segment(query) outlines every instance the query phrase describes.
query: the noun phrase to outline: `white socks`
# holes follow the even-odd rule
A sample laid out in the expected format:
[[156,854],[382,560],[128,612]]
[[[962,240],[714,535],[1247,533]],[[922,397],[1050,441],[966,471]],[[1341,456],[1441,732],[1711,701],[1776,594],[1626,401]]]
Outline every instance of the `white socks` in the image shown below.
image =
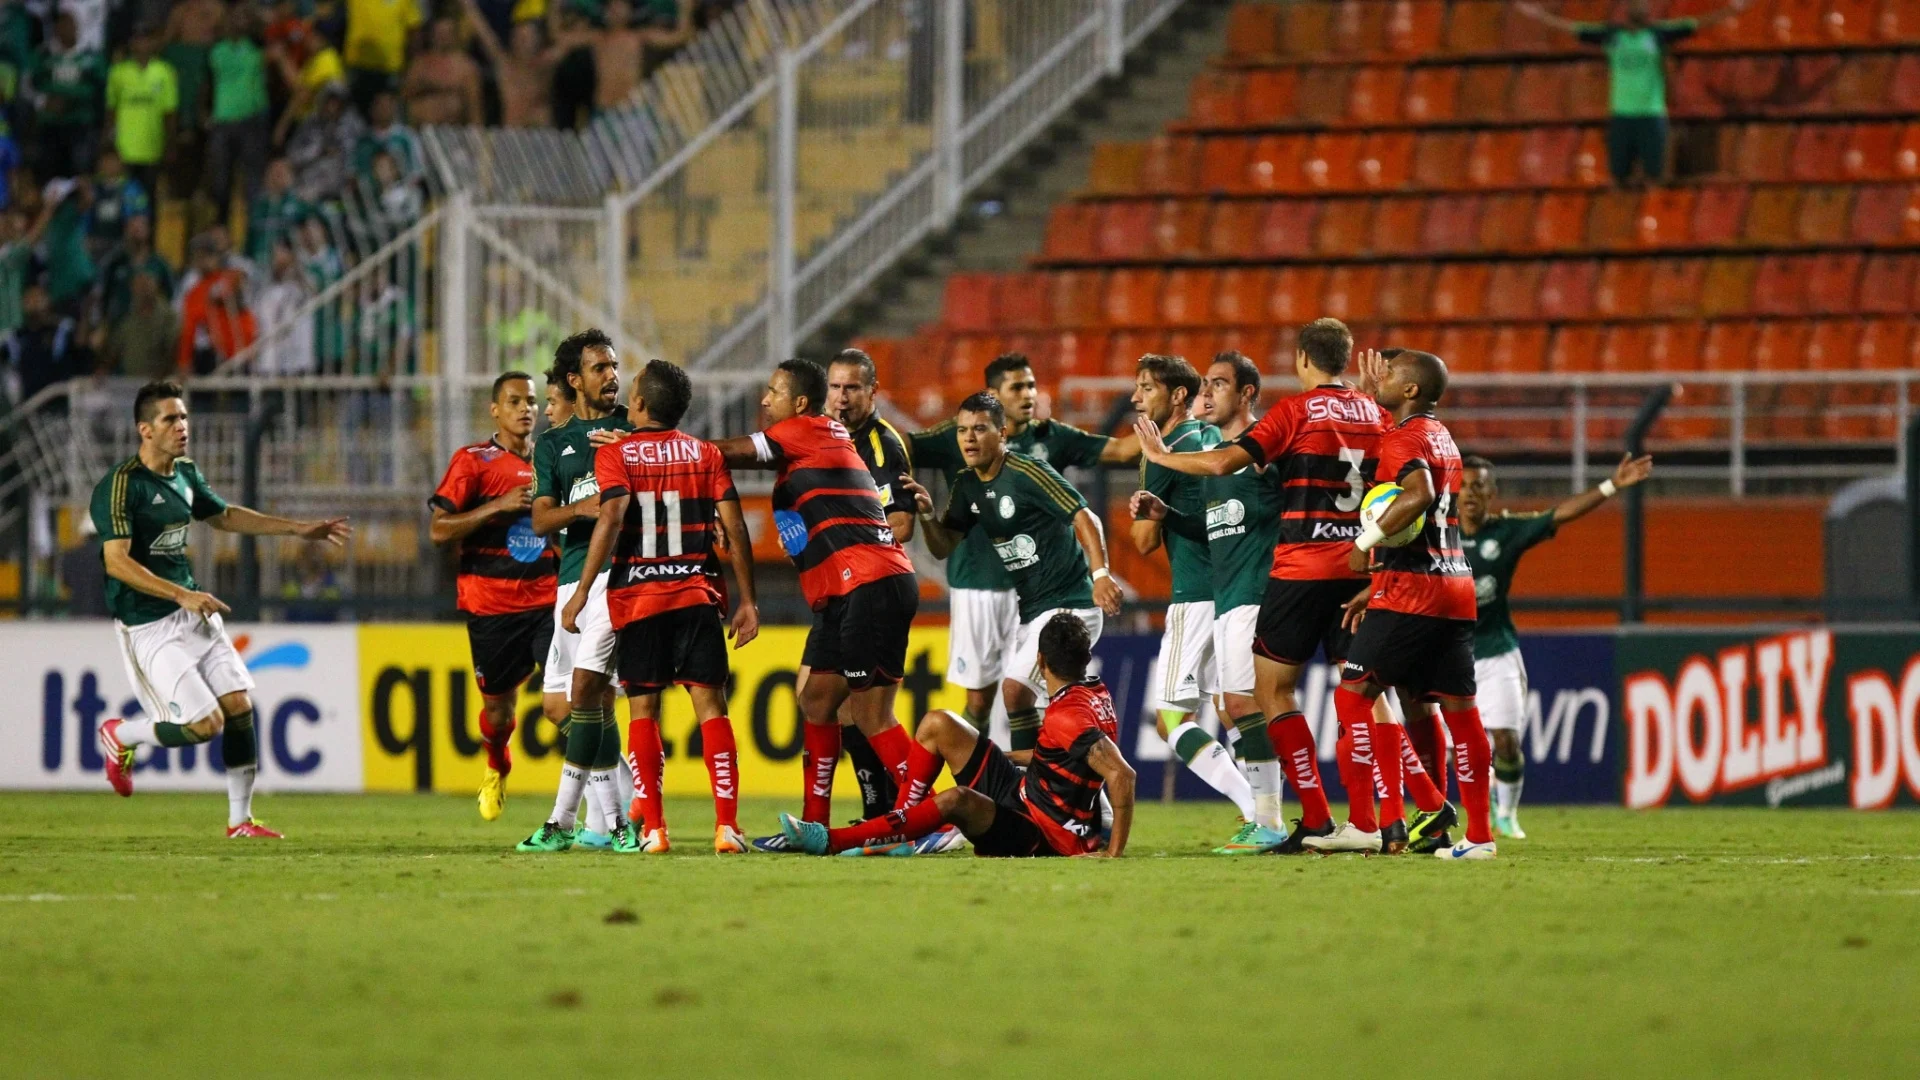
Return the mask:
[[1248,761],[1243,763],[1253,800],[1253,812],[1250,819],[1257,824],[1276,831],[1284,831],[1281,824],[1283,808],[1282,794],[1283,774],[1278,760],[1264,761]]
[[591,812],[590,827],[603,835],[609,835],[624,822],[624,814],[619,806],[615,768],[603,768],[589,771],[587,786],[587,801]]
[[155,721],[151,719],[143,719],[124,720],[117,730],[117,736],[122,744],[129,747],[155,742]]
[[1517,809],[1521,796],[1524,781],[1504,781],[1496,779],[1493,783],[1496,812],[1502,816],[1511,816],[1517,813]]
[[251,820],[251,797],[257,773],[257,765],[228,768],[226,772],[229,806],[229,829]]
[[1191,770],[1236,805],[1243,817],[1251,819],[1254,812],[1253,794],[1247,779],[1234,764],[1231,753],[1190,719],[1169,732],[1169,742]]
[[551,820],[557,825],[570,829],[574,827],[578,819],[578,807],[587,784],[587,771],[571,764],[564,764]]

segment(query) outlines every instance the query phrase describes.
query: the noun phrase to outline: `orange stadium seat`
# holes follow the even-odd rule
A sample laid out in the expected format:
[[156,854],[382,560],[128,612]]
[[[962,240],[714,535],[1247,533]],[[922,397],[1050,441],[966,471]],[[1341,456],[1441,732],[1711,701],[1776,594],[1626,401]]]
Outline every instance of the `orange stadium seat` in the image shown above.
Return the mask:
[[1377,254],[1405,255],[1420,251],[1423,231],[1429,200],[1423,196],[1379,199],[1375,204],[1372,220],[1370,248]]
[[1259,126],[1276,124],[1293,115],[1299,75],[1294,68],[1255,71],[1248,74],[1243,85],[1243,100],[1239,110],[1242,125]]
[[1244,122],[1241,111],[1246,78],[1240,72],[1201,72],[1190,85],[1187,122],[1191,126],[1201,128],[1236,128]]
[[1348,264],[1336,267],[1329,273],[1325,290],[1321,301],[1325,314],[1350,323],[1368,321],[1372,319],[1381,271],[1378,265]]
[[1798,187],[1781,186],[1777,187],[1763,187],[1755,191],[1749,205],[1741,237],[1745,243],[1758,246],[1789,246],[1796,242],[1794,227],[1802,192]]
[[1443,265],[1435,275],[1430,305],[1432,316],[1438,321],[1456,321],[1477,320],[1483,316],[1491,275],[1491,265],[1484,263],[1448,263]]
[[1760,259],[1753,278],[1751,312],[1758,315],[1779,316],[1799,315],[1805,312],[1807,301],[1807,275],[1810,269],[1809,257],[1795,256],[1770,256]]
[[1312,250],[1321,203],[1316,200],[1296,199],[1281,199],[1267,204],[1256,240],[1258,253],[1265,256],[1296,257]]
[[1588,247],[1601,250],[1626,248],[1635,244],[1641,196],[1637,192],[1625,190],[1611,190],[1595,194],[1591,202],[1587,219],[1585,240]]
[[1575,373],[1595,370],[1598,364],[1604,327],[1592,324],[1565,324],[1555,328],[1546,356],[1546,370],[1555,373]]
[[1148,254],[1155,259],[1177,259],[1190,258],[1200,253],[1203,235],[1206,228],[1209,202],[1199,199],[1172,199],[1161,202],[1155,209],[1149,240]]
[[1916,10],[1909,0],[1882,0],[1876,24],[1876,36],[1879,41],[1893,43],[1920,43],[1920,10]]
[[1857,252],[1832,252],[1807,257],[1806,278],[1807,310],[1813,314],[1839,314],[1855,311],[1864,256]]
[[[1905,320],[1876,319],[1857,324],[1852,356],[1835,357],[1825,343],[1818,342],[1810,348],[1810,353],[1818,350],[1818,365],[1827,369],[1871,371],[1896,369],[1908,363],[1909,326]],[[1874,385],[1838,384],[1828,388],[1828,406],[1821,418],[1821,433],[1828,438],[1845,439],[1885,438],[1894,435],[1892,419],[1871,408],[1881,402],[1881,394]]]
[[1290,355],[1285,358],[1284,364],[1278,362],[1275,343],[1276,331],[1269,326],[1220,328],[1216,330],[1215,345],[1216,352],[1237,351],[1249,357],[1264,371],[1290,368],[1292,359]]
[[1536,325],[1503,325],[1497,329],[1488,347],[1486,358],[1486,370],[1503,374],[1519,374],[1536,373],[1544,370],[1550,335],[1550,327]]
[[1096,270],[1078,270],[1053,273],[1050,282],[1052,325],[1063,328],[1095,327],[1102,324],[1101,308],[1103,300],[1104,272]]
[[959,330],[988,330],[994,327],[993,304],[995,276],[987,273],[963,273],[950,276],[944,291],[941,321],[947,327]]
[[1895,60],[1893,54],[1862,53],[1849,56],[1829,86],[1828,95],[1832,109],[1844,113],[1876,113],[1886,111],[1891,95]]
[[1192,192],[1196,187],[1198,176],[1199,140],[1189,136],[1160,136],[1149,141],[1146,145],[1141,171],[1141,190],[1154,194],[1182,194]]
[[1920,112],[1920,53],[1909,52],[1899,56],[1895,63],[1888,93],[1888,101],[1894,111],[1908,114]]
[[1538,197],[1529,193],[1490,196],[1486,198],[1480,222],[1478,245],[1481,249],[1493,253],[1502,253],[1526,251],[1530,248],[1533,225],[1538,208]]
[[1155,211],[1155,204],[1144,200],[1127,200],[1107,203],[1102,207],[1095,239],[1095,253],[1106,261],[1125,261],[1139,259],[1145,256]]
[[1252,325],[1266,321],[1271,272],[1264,268],[1229,268],[1221,271],[1216,280],[1212,311],[1215,323],[1228,325]]
[[1556,187],[1568,183],[1573,174],[1574,157],[1581,140],[1580,128],[1541,126],[1527,129],[1523,136],[1519,165],[1519,175],[1525,184],[1536,187]]
[[1913,189],[1903,185],[1872,185],[1859,188],[1852,203],[1847,235],[1853,242],[1869,245],[1888,245],[1901,242],[1908,220],[1908,212],[1913,196]]
[[1525,140],[1523,131],[1495,129],[1476,133],[1470,145],[1467,173],[1471,186],[1486,188],[1507,188],[1520,186],[1520,160]]
[[1193,327],[1209,325],[1212,320],[1213,293],[1216,287],[1218,272],[1211,269],[1175,269],[1168,273],[1160,299],[1159,320],[1162,325],[1177,327]]
[[1308,189],[1326,191],[1354,191],[1359,185],[1357,168],[1364,136],[1357,133],[1323,133],[1314,135],[1302,164],[1302,173]]
[[1235,193],[1246,190],[1247,162],[1253,142],[1243,137],[1229,135],[1206,138],[1202,145],[1200,175],[1200,191],[1209,194]]
[[1655,263],[1649,287],[1649,313],[1669,317],[1693,316],[1699,312],[1708,262],[1699,258],[1671,258],[1659,260]]
[[1758,181],[1775,181],[1788,179],[1790,155],[1794,133],[1794,125],[1753,123],[1724,129],[1723,139],[1732,139],[1731,152],[1722,151],[1723,168],[1730,162],[1732,174],[1742,179]]
[[1513,68],[1505,63],[1468,66],[1462,74],[1456,105],[1457,114],[1460,119],[1486,122],[1506,118],[1510,89],[1514,73]]
[[1462,132],[1422,132],[1417,137],[1413,155],[1412,172],[1415,185],[1426,190],[1454,190],[1466,185],[1466,167],[1472,136]]
[[1858,345],[1862,330],[1862,324],[1852,319],[1828,319],[1815,322],[1806,347],[1806,368],[1813,370],[1846,370],[1856,364]]
[[1747,215],[1752,189],[1743,185],[1703,185],[1696,198],[1690,231],[1694,243],[1709,248],[1732,246],[1738,242]]
[[1374,0],[1340,0],[1333,12],[1330,28],[1330,49],[1336,55],[1348,57],[1363,57],[1380,53],[1384,47],[1385,29],[1388,13],[1387,6]]
[[1828,0],[1823,27],[1826,40],[1838,44],[1865,44],[1873,40],[1876,10],[1880,0]]
[[1272,4],[1243,2],[1237,4],[1230,10],[1226,30],[1226,42],[1228,55],[1242,62],[1257,62],[1277,58],[1281,51],[1281,43],[1279,21],[1280,9]]
[[949,339],[942,363],[942,382],[949,396],[956,399],[981,387],[982,373],[987,365],[1001,351],[999,337],[988,334],[958,334]]
[[[1356,71],[1347,89],[1346,120],[1358,126],[1373,127],[1391,123],[1399,119],[1402,95],[1406,79],[1406,68],[1397,67],[1365,67]],[[1377,7],[1376,3],[1367,3],[1367,7]]]
[[1719,61],[1713,58],[1684,56],[1672,63],[1672,75],[1669,82],[1669,108],[1673,116],[1693,118],[1718,117],[1723,111],[1721,96],[1717,91],[1716,77],[1719,72]]
[[1901,254],[1878,254],[1869,256],[1864,260],[1856,310],[1863,313],[1912,315],[1916,272],[1920,267],[1920,256]]
[[1432,55],[1440,50],[1446,17],[1445,0],[1394,0],[1390,7],[1385,29],[1385,42],[1388,49],[1397,55],[1418,57]]
[[1636,318],[1646,313],[1650,304],[1650,293],[1655,265],[1655,260],[1637,258],[1610,260],[1604,264],[1598,277],[1594,293],[1594,311],[1602,318]]
[[1496,263],[1490,276],[1488,295],[1485,310],[1488,317],[1495,320],[1529,320],[1538,316],[1541,286],[1547,265],[1537,261],[1517,261]]
[[1380,289],[1375,305],[1375,316],[1387,322],[1420,321],[1427,316],[1436,269],[1432,263],[1424,262],[1396,262],[1388,266],[1381,278]]
[[1224,200],[1213,203],[1203,242],[1203,250],[1208,257],[1220,259],[1240,259],[1250,257],[1255,250],[1265,206],[1253,200]]
[[1319,2],[1282,5],[1281,19],[1281,45],[1286,53],[1293,56],[1315,56],[1328,51],[1332,10],[1329,4]]
[[1175,330],[1166,340],[1165,351],[1170,355],[1186,358],[1203,374],[1210,359],[1218,350],[1217,345],[1218,333],[1214,328],[1195,330]]
[[1701,293],[1701,314],[1710,318],[1747,314],[1751,309],[1756,267],[1755,260],[1741,256],[1718,256],[1708,261]]
[[1639,202],[1634,227],[1634,239],[1639,246],[1649,248],[1678,246],[1687,243],[1690,237],[1689,227],[1697,192],[1692,187],[1650,188]]
[[1424,250],[1434,252],[1471,252],[1476,248],[1481,214],[1484,200],[1479,196],[1455,195],[1434,197],[1430,201],[1421,234],[1421,243]]
[[[1764,414],[1749,424],[1749,430],[1757,430],[1763,438],[1805,438],[1813,426],[1813,408],[1817,400],[1815,387],[1803,384],[1763,388],[1753,395]],[[1809,349],[1814,323],[1800,320],[1783,320],[1763,323],[1754,338],[1753,363],[1756,370],[1768,372],[1794,372],[1807,370]]]
[[1604,133],[1597,129],[1582,129],[1574,155],[1571,182],[1579,186],[1592,187],[1601,186],[1609,182],[1608,161]]
[[1158,303],[1166,275],[1165,271],[1157,269],[1122,269],[1113,271],[1106,281],[1102,311],[1106,325],[1118,328],[1142,328],[1155,326],[1158,322]]
[[1351,69],[1322,67],[1315,70],[1298,84],[1295,95],[1293,118],[1316,128],[1336,124],[1345,112],[1348,98],[1348,86],[1352,76]]
[[1442,328],[1432,350],[1456,370],[1472,371],[1485,369],[1495,333],[1495,328],[1476,325],[1461,325]]
[[1829,246],[1841,244],[1847,239],[1851,206],[1855,196],[1855,189],[1847,186],[1832,185],[1807,188],[1803,192],[1795,220],[1794,232],[1799,242],[1810,245]]
[[1368,199],[1339,199],[1325,202],[1314,234],[1313,249],[1318,254],[1334,257],[1349,257],[1367,252],[1371,225],[1372,204]]
[[1100,143],[1095,146],[1092,160],[1090,164],[1089,192],[1098,195],[1127,195],[1141,191],[1141,176],[1145,155],[1145,145],[1138,143]]
[[1449,9],[1449,15],[1443,42],[1444,52],[1451,54],[1494,54],[1501,51],[1504,34],[1504,19],[1506,4],[1501,0],[1454,0]]
[[1362,145],[1356,171],[1360,186],[1376,190],[1398,190],[1406,185],[1410,172],[1415,142],[1412,132],[1396,131],[1376,131],[1366,135]]
[[[1539,122],[1559,120],[1569,115],[1568,87],[1576,64],[1544,63],[1521,66],[1510,87],[1507,114],[1515,119]],[[1510,20],[1516,24],[1534,22],[1527,19]]]
[[1549,263],[1542,278],[1539,304],[1540,316],[1551,320],[1582,319],[1591,316],[1594,292],[1600,264],[1592,260],[1567,260]]
[[997,278],[994,297],[995,321],[998,326],[1014,330],[1038,330],[1048,328],[1052,323],[1052,314],[1048,291],[1049,275],[1043,272],[1001,274]]
[[1055,371],[1063,376],[1071,374],[1090,375],[1102,373],[1107,345],[1107,335],[1100,331],[1066,330],[1047,335],[1049,343],[1047,350],[1052,357]]
[[1267,317],[1269,321],[1284,326],[1293,326],[1318,317],[1329,274],[1325,266],[1287,266],[1279,269],[1272,275],[1267,303]]
[[1687,371],[1698,370],[1702,364],[1701,353],[1706,330],[1701,322],[1689,320],[1682,322],[1665,322],[1652,325],[1645,341],[1646,356],[1643,370],[1656,371]]
[[1608,116],[1607,105],[1610,94],[1610,83],[1607,64],[1597,60],[1573,65],[1568,77],[1566,117],[1571,120],[1602,120]]
[[1590,199],[1589,195],[1583,192],[1554,191],[1543,194],[1540,198],[1531,236],[1532,245],[1537,250],[1552,252],[1576,250],[1583,245]]
[[1842,179],[1848,142],[1852,134],[1852,125],[1830,124],[1802,124],[1796,131],[1790,153],[1790,179],[1816,182]]
[[1137,368],[1137,361],[1143,354],[1163,352],[1167,335],[1166,331],[1158,329],[1116,331],[1110,335],[1104,365],[1104,375],[1133,375]]
[[1066,202],[1055,205],[1050,213],[1043,248],[1043,256],[1050,260],[1085,261],[1094,257],[1102,207],[1098,204]]
[[1742,371],[1752,368],[1752,351],[1759,324],[1748,320],[1727,320],[1710,323],[1701,351],[1702,369],[1710,371]]
[[1455,65],[1414,68],[1406,80],[1402,113],[1409,122],[1428,124],[1454,118],[1458,97],[1462,69]]
[[1600,340],[1594,364],[1596,370],[1610,373],[1651,371],[1650,343],[1655,327],[1641,324],[1621,324],[1605,328]]
[[[1841,167],[1842,176],[1852,180],[1881,180],[1893,178],[1896,174],[1896,160],[1903,128],[1897,123],[1864,123],[1854,125],[1849,135]],[[1920,111],[1920,102],[1913,106],[1914,111]]]
[[[1735,13],[1724,21],[1706,29],[1698,40],[1700,47],[1710,49],[1762,49],[1772,46],[1769,0],[1756,0],[1742,11]],[[1726,6],[1707,0],[1682,0],[1669,6],[1669,17],[1698,16],[1712,13]]]
[[1895,170],[1897,175],[1903,178],[1913,178],[1920,177],[1920,122],[1906,124],[1903,130],[1900,144],[1895,156]]
[[1289,133],[1258,136],[1249,150],[1245,168],[1245,189],[1254,192],[1291,192],[1303,190],[1302,165],[1309,137]]

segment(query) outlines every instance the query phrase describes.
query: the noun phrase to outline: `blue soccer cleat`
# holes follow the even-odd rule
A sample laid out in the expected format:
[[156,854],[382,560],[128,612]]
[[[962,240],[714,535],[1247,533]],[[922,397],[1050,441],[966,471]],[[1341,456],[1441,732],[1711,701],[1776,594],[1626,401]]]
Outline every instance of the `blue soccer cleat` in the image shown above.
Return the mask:
[[828,829],[824,824],[803,821],[783,812],[779,817],[783,833],[789,845],[789,849],[815,855],[827,855],[829,846]]

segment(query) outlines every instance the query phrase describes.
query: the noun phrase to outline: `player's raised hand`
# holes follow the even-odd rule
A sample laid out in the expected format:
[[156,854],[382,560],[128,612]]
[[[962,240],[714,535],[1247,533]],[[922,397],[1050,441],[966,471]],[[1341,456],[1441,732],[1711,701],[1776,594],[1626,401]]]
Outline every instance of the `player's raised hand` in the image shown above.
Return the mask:
[[566,632],[574,634],[580,633],[577,623],[577,619],[584,608],[588,595],[588,590],[584,588],[577,588],[561,611],[561,625]]
[[1167,456],[1168,452],[1157,424],[1144,414],[1135,416],[1134,430],[1139,441],[1142,455],[1151,461],[1158,461]]
[[1359,353],[1357,366],[1359,387],[1362,391],[1370,392],[1377,388],[1384,379],[1387,369],[1387,364],[1377,349],[1366,349]]
[[597,447],[614,444],[625,438],[628,433],[609,429],[597,429],[588,433],[588,441],[592,446]]
[[494,513],[520,513],[530,509],[532,501],[531,484],[523,484],[492,500]]
[[1624,456],[1614,470],[1611,478],[1616,488],[1623,489],[1636,485],[1646,480],[1652,472],[1653,464],[1650,454],[1635,458],[1629,454]]
[[344,516],[325,520],[299,523],[294,534],[304,540],[319,542],[323,541],[340,548],[352,532],[348,519]]
[[916,515],[925,515],[933,513],[934,503],[929,492],[910,475],[902,473],[898,480],[900,490],[910,493],[914,498]]
[[189,591],[179,598],[179,605],[184,609],[198,615],[203,619],[209,619],[214,616],[230,614],[230,608],[216,597],[209,593],[200,591]]
[[729,623],[728,634],[733,640],[736,651],[744,647],[756,638],[759,630],[759,621],[756,605],[749,603],[742,603],[735,611]]
[[1152,493],[1143,489],[1135,492],[1129,501],[1133,519],[1157,521],[1164,520],[1167,515],[1168,507],[1164,501]]
[[1123,596],[1122,590],[1110,575],[1103,575],[1096,578],[1093,583],[1093,594],[1097,606],[1109,617],[1117,617],[1120,613]]

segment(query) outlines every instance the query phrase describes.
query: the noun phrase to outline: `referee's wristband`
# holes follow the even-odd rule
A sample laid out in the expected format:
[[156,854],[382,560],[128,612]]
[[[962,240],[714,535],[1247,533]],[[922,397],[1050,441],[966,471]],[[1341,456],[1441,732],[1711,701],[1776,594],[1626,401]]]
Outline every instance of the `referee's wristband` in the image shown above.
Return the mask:
[[1598,487],[1599,493],[1605,498],[1612,498],[1617,492],[1618,488],[1610,477],[1601,481]]
[[1376,523],[1368,523],[1364,527],[1362,532],[1356,541],[1356,547],[1363,552],[1367,552],[1382,542],[1385,538],[1385,534]]

